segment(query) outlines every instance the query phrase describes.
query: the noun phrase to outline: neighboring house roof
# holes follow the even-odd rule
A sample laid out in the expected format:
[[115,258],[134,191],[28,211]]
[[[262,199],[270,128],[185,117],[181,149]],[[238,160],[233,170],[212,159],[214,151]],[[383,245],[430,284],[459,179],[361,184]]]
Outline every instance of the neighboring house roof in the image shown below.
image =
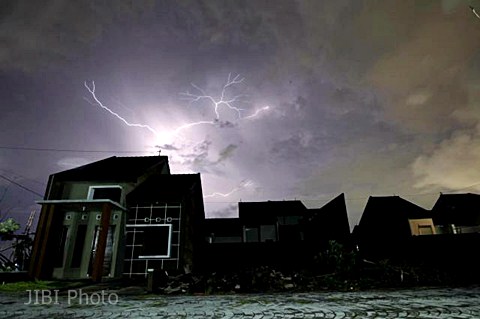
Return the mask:
[[344,194],[342,193],[319,209],[308,209],[309,217],[307,220],[307,226],[312,227],[312,232],[318,237],[322,237],[330,239],[343,239],[350,235],[350,230]]
[[57,181],[62,180],[66,181],[70,180],[75,181],[88,181],[92,180],[97,181],[103,180],[114,181],[137,181],[137,179],[149,172],[154,172],[166,174],[169,174],[168,156],[162,156],[128,157],[119,157],[113,156],[108,158],[85,165],[75,168],[57,173],[53,175]]
[[410,235],[410,231],[408,219],[431,218],[431,213],[427,210],[398,196],[376,197],[370,196],[359,223],[359,236],[377,237],[380,241],[382,237],[393,238],[399,238]]
[[469,193],[463,194],[441,194],[432,209],[432,213],[435,224],[444,225],[453,224],[459,226],[476,226],[480,225],[480,195]]
[[308,210],[301,201],[297,200],[291,201],[277,201],[255,202],[239,202],[239,219],[247,223],[252,222],[259,224],[265,222],[271,223],[276,216],[304,216]]

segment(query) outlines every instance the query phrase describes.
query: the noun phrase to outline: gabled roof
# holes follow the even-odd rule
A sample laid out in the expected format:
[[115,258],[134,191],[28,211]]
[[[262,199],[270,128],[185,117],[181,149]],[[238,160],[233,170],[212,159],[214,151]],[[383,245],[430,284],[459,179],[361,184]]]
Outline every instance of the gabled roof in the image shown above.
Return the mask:
[[125,181],[123,182],[135,181],[140,177],[149,171],[158,173],[169,174],[168,156],[162,156],[128,157],[119,157],[113,156],[108,158],[85,165],[75,168],[57,173],[53,175],[56,180],[70,181],[103,181]]
[[464,193],[466,194],[441,194],[432,209],[432,214],[436,224],[442,225],[453,224],[460,226],[475,226],[480,225],[480,194]]
[[308,225],[306,226],[314,227],[319,235],[329,239],[342,238],[347,236],[350,234],[350,230],[348,216],[344,194],[342,193],[330,201],[320,208],[316,209],[308,209],[309,218],[307,219]]
[[369,235],[374,236],[382,234],[386,236],[409,235],[409,228],[408,219],[431,218],[431,213],[427,210],[398,196],[375,197],[370,196],[359,223],[359,231],[363,235]]

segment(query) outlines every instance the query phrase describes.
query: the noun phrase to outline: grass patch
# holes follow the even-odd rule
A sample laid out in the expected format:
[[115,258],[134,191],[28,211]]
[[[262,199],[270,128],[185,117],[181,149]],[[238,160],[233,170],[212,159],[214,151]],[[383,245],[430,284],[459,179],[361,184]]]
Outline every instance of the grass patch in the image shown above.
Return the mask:
[[24,292],[27,290],[50,290],[61,289],[69,287],[74,287],[76,283],[69,282],[63,281],[21,281],[19,282],[0,284],[0,292]]

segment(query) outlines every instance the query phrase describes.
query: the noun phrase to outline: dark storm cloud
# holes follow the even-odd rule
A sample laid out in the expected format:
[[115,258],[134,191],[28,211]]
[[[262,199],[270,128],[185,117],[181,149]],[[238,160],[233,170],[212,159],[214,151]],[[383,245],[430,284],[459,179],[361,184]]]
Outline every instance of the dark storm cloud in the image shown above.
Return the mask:
[[161,145],[157,145],[154,147],[160,150],[164,150],[175,151],[179,150],[178,147],[175,146],[170,144],[165,144]]
[[216,216],[216,218],[231,218],[238,217],[238,204],[230,204],[225,207],[218,209],[213,209],[211,213],[213,215],[211,216]]
[[220,151],[218,158],[217,163],[225,160],[233,156],[234,153],[238,146],[233,144],[230,144]]

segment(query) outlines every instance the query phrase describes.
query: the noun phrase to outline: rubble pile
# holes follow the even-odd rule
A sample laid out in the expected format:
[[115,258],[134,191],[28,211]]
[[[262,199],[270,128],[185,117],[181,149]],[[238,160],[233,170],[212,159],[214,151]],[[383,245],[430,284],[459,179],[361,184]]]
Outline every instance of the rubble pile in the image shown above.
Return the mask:
[[333,279],[328,275],[317,276],[303,271],[282,271],[265,266],[242,270],[232,272],[215,272],[203,274],[195,274],[189,273],[171,276],[165,273],[156,274],[155,284],[153,292],[170,295],[175,294],[206,294],[239,293],[277,292],[292,291],[309,291],[327,289],[332,289],[333,285],[338,289],[338,278]]

